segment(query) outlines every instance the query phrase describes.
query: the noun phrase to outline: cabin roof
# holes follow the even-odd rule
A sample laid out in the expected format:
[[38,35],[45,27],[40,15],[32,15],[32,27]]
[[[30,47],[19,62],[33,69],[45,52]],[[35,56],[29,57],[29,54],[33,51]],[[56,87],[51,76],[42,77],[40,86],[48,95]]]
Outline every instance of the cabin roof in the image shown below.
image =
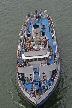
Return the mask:
[[45,48],[44,50],[40,50],[36,51],[32,50],[34,51],[25,52],[24,55],[24,56],[28,57],[26,56],[37,56],[42,55],[40,56],[46,55],[47,51]]
[[[34,53],[32,51],[33,55],[30,56],[30,54],[28,54],[28,57],[23,54],[22,54],[22,59],[45,58],[45,57],[48,57],[50,53],[50,52],[47,52],[47,54],[42,54],[43,52],[37,53],[37,54],[40,54],[37,56],[35,52],[35,56]],[[38,51],[39,52],[39,51]],[[29,53],[30,53],[30,52]],[[42,54],[42,55],[41,54]]]

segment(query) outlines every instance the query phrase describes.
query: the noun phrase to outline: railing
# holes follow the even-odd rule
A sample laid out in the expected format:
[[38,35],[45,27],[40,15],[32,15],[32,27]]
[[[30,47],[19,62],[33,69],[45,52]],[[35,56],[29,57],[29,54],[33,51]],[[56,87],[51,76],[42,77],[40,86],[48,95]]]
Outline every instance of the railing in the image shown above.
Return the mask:
[[18,82],[19,86],[24,95],[31,101],[35,103],[36,105],[36,98],[35,97],[31,97],[30,94],[27,93],[23,88],[19,81]]
[[59,70],[56,78],[52,86],[50,86],[52,87],[48,89],[44,94],[37,98],[36,97],[37,105],[39,103],[47,97],[48,97],[49,93],[51,93],[53,90],[57,82],[59,75]]

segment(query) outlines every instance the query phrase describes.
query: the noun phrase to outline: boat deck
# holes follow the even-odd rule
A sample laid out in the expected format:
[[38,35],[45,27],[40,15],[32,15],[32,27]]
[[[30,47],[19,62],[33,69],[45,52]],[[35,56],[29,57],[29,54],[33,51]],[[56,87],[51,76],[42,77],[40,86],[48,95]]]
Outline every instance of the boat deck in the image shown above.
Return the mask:
[[[56,66],[56,64],[54,62],[55,57],[54,56],[56,49],[56,45],[53,44],[53,41],[51,32],[49,28],[50,24],[49,26],[49,22],[47,18],[45,18],[41,17],[41,19],[37,21],[36,20],[32,23],[38,25],[39,25],[40,30],[41,32],[45,32],[45,33],[48,38],[48,44],[51,46],[52,50],[52,54],[50,59],[49,57],[47,61],[49,64],[47,65],[47,63],[45,66],[45,64],[41,67],[40,65],[39,70],[39,72],[35,72],[37,71],[32,69],[34,68],[31,66],[22,67],[18,67],[18,80],[21,81],[23,89],[31,96],[36,98],[36,96],[39,97],[39,96],[44,94],[51,86],[53,83],[57,73]],[[29,20],[28,23],[28,27],[31,34],[31,38],[32,36],[32,29],[31,20]],[[19,64],[23,65],[22,64],[22,59],[24,58],[20,57],[18,59]],[[25,53],[23,49],[21,49],[21,56],[25,54],[23,53]],[[45,27],[43,30],[42,25],[46,26]],[[45,73],[43,70],[44,67],[46,71]],[[48,67],[48,66],[49,65],[49,67],[49,68],[45,68]],[[52,66],[54,67],[50,67],[51,66]],[[40,76],[41,73],[41,78]],[[42,70],[42,74],[41,72]]]
[[[39,25],[40,29],[40,31],[46,32],[45,33],[48,37],[49,40],[48,40],[51,47],[52,47],[53,53],[53,55],[56,50],[56,45],[53,45],[52,35],[51,34],[49,30],[49,24],[48,19],[44,18],[43,17],[41,21],[35,21],[35,24]],[[52,55],[51,59],[48,59],[48,61],[50,64],[54,64],[54,56]],[[28,25],[31,35],[32,37],[32,25],[30,25],[31,22],[29,20]],[[40,28],[42,27],[41,24],[44,24],[45,25],[45,29]],[[22,51],[21,51],[23,55],[24,53],[23,49]]]

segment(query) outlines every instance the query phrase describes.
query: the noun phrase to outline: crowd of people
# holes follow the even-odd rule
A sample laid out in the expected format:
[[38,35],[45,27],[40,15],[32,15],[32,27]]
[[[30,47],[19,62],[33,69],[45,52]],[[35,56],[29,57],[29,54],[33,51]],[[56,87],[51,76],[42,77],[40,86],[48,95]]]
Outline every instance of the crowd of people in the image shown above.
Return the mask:
[[[30,25],[34,24],[34,23],[36,19],[41,20],[42,17],[44,17],[44,15],[47,15],[45,16],[46,17],[48,18],[50,25],[51,25],[50,28],[51,29],[51,27],[52,26],[51,23],[52,23],[52,21],[51,18],[49,14],[47,14],[47,11],[45,10],[44,12],[42,12],[42,9],[39,10],[39,12],[37,10],[35,10],[34,14],[28,12],[28,16],[26,16],[26,19],[24,21],[23,25],[22,25],[22,28],[19,34],[20,37],[20,40],[19,43],[20,43],[20,47],[26,50],[24,51],[35,50],[33,47],[35,45],[35,42],[34,40],[32,34],[29,28]],[[44,48],[46,47],[47,40],[45,36],[45,41],[41,40],[41,43],[44,43]],[[45,29],[45,25],[44,25],[41,23],[41,26],[43,26],[40,28]],[[51,31],[51,30],[50,30]]]
[[[41,8],[39,12],[36,10],[35,10],[34,14],[28,12],[28,15],[24,21],[23,26],[22,24],[22,29],[20,30],[19,37],[20,35],[19,43],[19,47],[17,53],[17,65],[21,67],[23,66],[24,68],[25,65],[29,65],[27,64],[29,63],[22,60],[20,63],[18,59],[21,58],[22,58],[22,51],[26,52],[36,50],[36,51],[41,49],[42,48],[44,49],[47,45],[48,39],[44,36],[45,37],[41,39],[40,37],[40,40],[39,40],[42,47],[40,49],[39,45],[38,44],[35,48],[34,45],[35,47],[35,41],[29,28],[29,27],[33,22],[34,24],[34,22],[36,19],[41,20],[41,17],[45,17],[43,16],[46,15],[48,16],[45,16],[49,19],[48,20],[50,19],[50,15],[49,14],[47,15],[47,14],[43,13]],[[42,25],[41,23],[42,29],[45,29],[45,25]],[[45,35],[44,34],[43,31],[41,34]]]
[[[50,79],[47,79],[45,74],[43,75],[43,79],[41,80],[37,80],[39,81],[34,80],[30,77],[29,79],[29,77],[25,77],[23,73],[19,73],[18,71],[18,78],[21,84],[23,89],[29,94],[30,94],[31,97],[36,97],[36,95],[41,95],[51,87],[55,79],[57,74],[57,70],[56,69],[52,71],[52,74]],[[26,84],[30,86],[29,87],[27,86],[26,85]]]
[[[30,25],[34,22],[32,22],[33,18],[35,21],[36,19],[41,20],[41,17],[44,17],[45,14],[47,18],[49,22],[49,28],[51,33],[53,34],[53,28],[54,26],[52,20],[50,16],[50,14],[46,14],[47,13],[44,14],[41,9],[38,13],[36,9],[34,13],[34,14],[30,13],[28,13],[28,17],[27,15],[26,20],[24,20],[24,22],[22,26],[22,28],[19,34],[20,37],[19,42],[19,48],[17,52],[17,66],[20,67],[29,66],[29,63],[23,60],[22,60],[20,63],[18,59],[21,58],[22,58],[22,51],[25,52],[36,50],[36,51],[39,50],[40,50],[40,48],[38,44],[35,49],[34,45],[35,47],[35,41],[29,29],[29,25],[28,27],[29,23]],[[40,47],[44,49],[47,45],[47,41],[48,43],[48,48],[50,52],[50,56],[49,54],[50,58],[53,54],[53,50],[49,43],[47,38],[44,36],[45,37],[41,39],[41,37],[39,41],[42,41],[40,42],[42,46],[43,47]],[[41,24],[43,29],[45,29],[45,26]],[[51,38],[54,39],[54,37]],[[54,61],[55,63],[55,60]]]
[[[36,20],[40,21],[41,19],[41,17],[46,17],[48,19],[49,23],[49,30],[52,35],[54,34],[54,26],[52,20],[50,16],[50,14],[45,13],[48,11],[44,10],[46,11],[44,12],[43,13],[41,8],[39,12],[36,10],[35,10],[34,14],[28,12],[28,16],[27,16],[25,21],[24,19],[24,22],[22,26],[22,30],[21,28],[19,35],[20,36],[19,43],[19,49],[17,51],[17,66],[20,67],[30,66],[29,62],[27,60],[23,60],[22,57],[22,52],[27,52],[31,51],[36,50],[33,46],[35,46],[35,41],[29,28],[29,26],[33,24],[35,21]],[[56,76],[57,72],[55,69],[53,72],[52,70],[52,74],[50,79],[48,80],[46,77],[46,75],[43,76],[43,80],[35,81],[33,80],[31,76],[30,75],[30,79],[29,77],[25,77],[24,74],[22,74],[18,72],[18,80],[20,81],[23,88],[28,94],[30,94],[31,97],[36,97],[37,94],[41,95],[41,93],[42,95],[44,90],[44,92],[48,90],[53,83]],[[40,39],[41,43],[41,44],[43,47],[44,49],[47,45],[48,40],[45,36],[43,39]],[[48,47],[50,54],[49,56],[52,56],[53,54],[53,50],[50,44],[48,44]],[[31,84],[30,88],[28,90],[25,85],[26,84]],[[55,57],[56,59],[56,53],[54,53],[54,62],[56,62],[55,59],[56,61]],[[43,30],[44,28],[45,30],[45,26],[43,25],[41,25]],[[37,49],[40,50],[39,45],[38,45]],[[49,64],[50,66],[50,63],[46,62],[48,66]],[[42,62],[40,65],[43,66]],[[37,89],[35,88],[37,85]],[[54,39],[54,37],[51,38]]]

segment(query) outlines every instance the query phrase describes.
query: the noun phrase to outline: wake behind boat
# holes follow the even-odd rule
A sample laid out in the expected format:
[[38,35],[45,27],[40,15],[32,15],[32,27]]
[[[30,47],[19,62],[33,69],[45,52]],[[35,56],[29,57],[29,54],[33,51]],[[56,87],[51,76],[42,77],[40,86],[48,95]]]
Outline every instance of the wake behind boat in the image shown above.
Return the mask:
[[28,11],[28,15],[27,15],[25,20],[24,21],[21,29],[19,35],[19,42],[17,52],[17,82],[20,90],[24,97],[32,104],[36,106],[39,106],[43,104],[50,96],[54,91],[58,83],[58,82],[60,75],[60,69],[59,54],[58,47],[57,43],[56,38],[54,27],[54,25],[51,17],[48,13],[47,10],[42,11],[42,9],[41,8],[38,12],[37,10],[33,13],[31,12],[30,14]]

